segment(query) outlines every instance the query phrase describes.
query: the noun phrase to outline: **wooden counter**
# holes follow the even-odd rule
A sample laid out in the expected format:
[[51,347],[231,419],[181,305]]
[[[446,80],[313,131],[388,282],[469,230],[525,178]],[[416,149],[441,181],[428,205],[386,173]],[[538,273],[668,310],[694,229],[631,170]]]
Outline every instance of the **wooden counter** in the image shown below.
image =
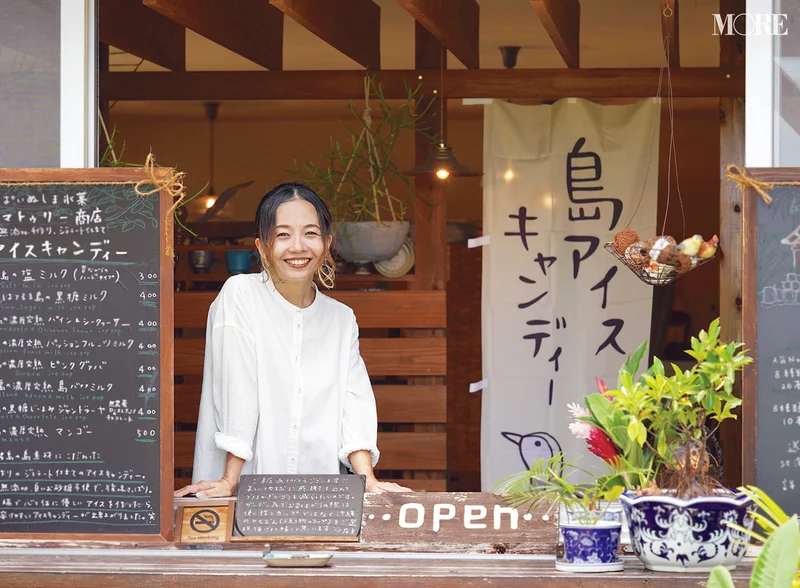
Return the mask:
[[[259,553],[251,551],[97,549],[18,549],[2,549],[0,560],[0,584],[5,588],[125,588],[132,587],[251,588],[259,586],[338,586],[346,584],[347,588],[386,587],[413,587],[454,588],[498,586],[536,588],[541,587],[626,588],[644,586],[651,588],[705,587],[708,574],[670,574],[647,572],[636,558],[626,558],[624,572],[596,574],[574,574],[555,571],[553,557],[524,555],[474,555],[350,553],[337,553],[326,568],[290,569],[267,568]],[[734,574],[737,587],[747,587],[752,564],[745,561]]]

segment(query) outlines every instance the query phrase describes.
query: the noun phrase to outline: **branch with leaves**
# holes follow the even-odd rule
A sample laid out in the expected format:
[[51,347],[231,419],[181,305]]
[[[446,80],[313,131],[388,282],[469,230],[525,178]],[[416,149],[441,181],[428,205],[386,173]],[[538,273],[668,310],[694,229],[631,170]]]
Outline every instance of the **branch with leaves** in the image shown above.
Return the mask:
[[[366,76],[365,81],[365,102],[363,111],[359,114],[351,101],[349,111],[359,124],[355,130],[344,124],[350,137],[343,142],[330,137],[330,149],[311,158],[295,159],[294,168],[287,171],[317,192],[330,208],[334,221],[393,221],[404,220],[409,206],[416,209],[416,198],[420,198],[427,206],[431,204],[417,189],[413,180],[402,175],[393,158],[394,150],[402,132],[419,132],[432,139],[422,122],[432,103],[425,100],[425,106],[417,109],[421,85],[413,89],[406,87],[406,97],[399,106],[393,106],[387,101],[380,85],[375,82],[374,76]],[[377,99],[380,115],[373,118],[370,98]],[[390,187],[398,182],[402,184],[405,194],[398,196]]]

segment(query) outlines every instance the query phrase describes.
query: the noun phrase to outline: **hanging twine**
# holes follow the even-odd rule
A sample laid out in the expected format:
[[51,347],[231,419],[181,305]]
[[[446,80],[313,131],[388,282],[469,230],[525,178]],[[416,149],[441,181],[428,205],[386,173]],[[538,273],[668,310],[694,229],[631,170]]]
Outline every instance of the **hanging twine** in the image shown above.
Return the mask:
[[[149,153],[144,164],[144,168],[147,178],[136,183],[134,189],[137,195],[143,198],[164,191],[174,200],[173,204],[165,214],[164,225],[166,245],[165,250],[166,257],[172,257],[174,253],[172,239],[170,217],[181,204],[185,197],[185,187],[183,181],[185,172],[178,172],[173,168],[158,168],[165,172],[160,179],[156,174],[155,158],[153,153]],[[147,185],[153,185],[152,189],[145,191],[141,188]]]
[[800,186],[800,182],[796,181],[784,181],[766,182],[758,180],[747,174],[746,171],[733,164],[729,164],[726,169],[726,177],[730,180],[737,182],[742,190],[743,194],[747,188],[751,188],[759,194],[766,204],[770,204],[774,198],[766,192],[777,186]]

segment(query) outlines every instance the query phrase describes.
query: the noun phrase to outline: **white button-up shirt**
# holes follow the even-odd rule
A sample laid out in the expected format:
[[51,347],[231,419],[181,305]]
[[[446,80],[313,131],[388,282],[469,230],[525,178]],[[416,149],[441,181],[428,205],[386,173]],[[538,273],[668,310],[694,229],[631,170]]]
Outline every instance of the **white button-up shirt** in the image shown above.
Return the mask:
[[228,279],[210,308],[207,325],[203,380],[194,457],[193,481],[220,479],[224,472],[228,452],[246,460],[242,473],[289,474],[295,473],[340,474],[340,463],[350,467],[349,454],[358,450],[370,450],[374,467],[378,460],[376,403],[367,372],[359,351],[358,328],[353,310],[318,291],[312,304],[304,309],[293,306],[275,288],[273,282],[262,273],[237,275]]

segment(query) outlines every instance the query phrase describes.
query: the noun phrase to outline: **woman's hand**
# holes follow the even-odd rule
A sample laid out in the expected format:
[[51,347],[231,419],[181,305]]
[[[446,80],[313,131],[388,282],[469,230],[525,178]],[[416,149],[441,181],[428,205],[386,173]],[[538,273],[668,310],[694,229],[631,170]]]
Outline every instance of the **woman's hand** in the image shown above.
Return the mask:
[[365,492],[379,493],[392,492],[412,492],[412,490],[392,482],[380,481],[375,478],[367,478]]
[[236,486],[223,477],[223,479],[212,481],[204,480],[197,483],[188,485],[174,492],[174,497],[179,498],[193,493],[198,498],[208,498],[231,497]]

